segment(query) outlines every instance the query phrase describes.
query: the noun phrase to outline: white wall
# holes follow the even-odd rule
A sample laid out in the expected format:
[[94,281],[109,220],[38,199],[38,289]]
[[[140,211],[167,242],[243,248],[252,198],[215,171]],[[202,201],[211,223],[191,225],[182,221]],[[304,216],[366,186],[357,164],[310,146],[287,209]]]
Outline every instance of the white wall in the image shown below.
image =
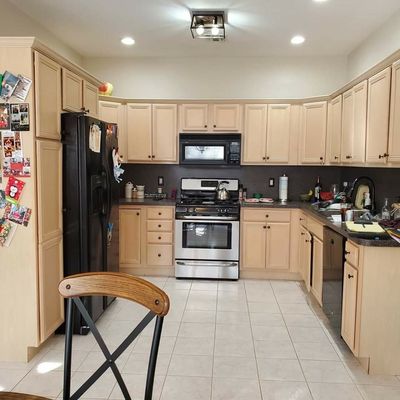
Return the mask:
[[5,0],[1,0],[0,3],[1,8],[0,9],[1,20],[0,27],[0,36],[33,36],[37,38],[52,49],[68,59],[80,65],[82,64],[82,58],[78,53],[58,39],[44,27],[19,10],[19,9]]
[[131,98],[141,98],[166,99],[170,98],[189,99],[214,99],[245,98],[249,99],[266,98],[296,98],[309,97],[329,94],[345,82],[346,76],[346,57],[290,58],[239,57],[233,58],[191,58],[137,58],[133,59],[83,58],[83,67],[101,79],[111,82],[114,86],[113,96]]
[[379,28],[374,32],[354,50],[348,55],[348,81],[349,81],[360,75],[396,51],[400,49],[400,10],[395,14]]

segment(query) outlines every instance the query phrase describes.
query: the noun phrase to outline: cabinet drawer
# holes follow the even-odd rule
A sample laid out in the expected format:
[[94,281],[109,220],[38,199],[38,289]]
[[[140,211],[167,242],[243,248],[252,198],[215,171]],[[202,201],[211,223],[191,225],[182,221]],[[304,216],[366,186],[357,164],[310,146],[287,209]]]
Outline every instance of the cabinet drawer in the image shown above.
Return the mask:
[[147,235],[147,242],[150,243],[164,243],[171,244],[172,242],[172,233],[166,232],[148,232]]
[[147,265],[157,265],[172,266],[172,245],[163,245],[149,244],[147,247]]
[[152,232],[172,232],[172,221],[166,221],[158,220],[160,221],[153,220],[155,221],[147,221],[147,231]]
[[310,232],[314,235],[318,237],[322,240],[323,238],[323,224],[311,218],[308,218],[307,221],[307,227]]
[[246,221],[259,222],[257,221],[280,222],[290,222],[290,210],[273,210],[267,208],[263,209],[247,209],[243,210],[243,220]]
[[162,219],[162,220],[166,219],[170,219],[170,221],[173,217],[173,208],[168,207],[149,207],[147,210],[147,219],[154,219],[158,220]]
[[359,257],[359,248],[355,245],[349,241],[347,241],[346,244],[345,249],[346,255],[345,257],[347,262],[354,266],[354,267],[358,267]]

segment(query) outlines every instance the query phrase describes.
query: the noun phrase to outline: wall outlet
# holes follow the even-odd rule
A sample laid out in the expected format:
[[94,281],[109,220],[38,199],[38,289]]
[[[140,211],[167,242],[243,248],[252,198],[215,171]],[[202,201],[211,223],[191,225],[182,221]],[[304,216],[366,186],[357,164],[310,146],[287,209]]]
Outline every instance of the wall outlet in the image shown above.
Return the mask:
[[274,187],[275,185],[275,179],[273,178],[269,178],[268,186],[270,187]]

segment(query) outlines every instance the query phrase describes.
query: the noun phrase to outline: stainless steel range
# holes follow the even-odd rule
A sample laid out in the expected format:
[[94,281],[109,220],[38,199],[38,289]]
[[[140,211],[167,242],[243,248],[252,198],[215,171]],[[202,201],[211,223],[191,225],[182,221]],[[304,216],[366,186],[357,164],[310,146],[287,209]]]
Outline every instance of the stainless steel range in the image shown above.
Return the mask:
[[[181,196],[176,205],[175,226],[175,277],[180,278],[201,278],[238,280],[239,276],[239,230],[240,208],[238,200],[239,179],[211,179],[181,178]],[[229,194],[229,199],[222,201],[217,201],[217,187],[225,187]]]

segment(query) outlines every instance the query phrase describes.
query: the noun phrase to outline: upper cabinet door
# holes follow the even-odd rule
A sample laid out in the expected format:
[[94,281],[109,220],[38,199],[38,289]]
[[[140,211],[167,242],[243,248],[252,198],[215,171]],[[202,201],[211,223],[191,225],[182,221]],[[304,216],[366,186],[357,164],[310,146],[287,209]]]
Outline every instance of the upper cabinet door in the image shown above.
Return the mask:
[[63,68],[62,71],[62,106],[63,110],[67,111],[78,112],[82,110],[83,103],[82,102],[82,86],[83,80],[77,75],[67,69]]
[[341,149],[341,163],[347,163],[351,162],[352,155],[353,151],[354,123],[354,93],[352,88],[343,94],[343,101],[342,124]]
[[152,129],[153,133],[152,154],[152,158],[154,161],[177,162],[177,104],[153,104],[153,112],[152,117],[153,125]]
[[90,83],[86,81],[83,81],[83,106],[89,116],[91,116],[98,119],[99,113],[98,88]]
[[302,117],[302,128],[300,146],[300,162],[303,164],[324,164],[327,121],[327,101],[320,102],[308,103],[303,104]]
[[139,104],[129,103],[127,106],[127,136],[128,150],[127,161],[152,161],[151,140],[152,125],[151,116],[151,104]]
[[49,139],[53,139],[60,140],[61,89],[61,67],[57,63],[36,51],[34,52],[35,66],[35,83],[36,87],[35,94],[36,116],[36,136]]
[[253,104],[249,105],[245,105],[245,114],[243,142],[243,154],[242,161],[243,163],[264,164],[266,160],[266,148],[267,126],[267,117],[268,105],[259,104]]
[[41,207],[38,207],[38,239],[40,243],[53,239],[62,235],[62,147],[61,143],[49,140],[36,140],[37,160],[37,189],[38,203]]
[[183,131],[203,131],[212,130],[208,123],[208,104],[183,104],[181,107],[181,127]]
[[237,131],[241,130],[241,109],[240,105],[236,104],[214,104],[212,110],[213,119],[212,130],[217,131]]
[[340,162],[341,149],[342,125],[342,97],[343,96],[339,95],[330,102],[328,106],[328,133],[327,131],[328,141],[327,145],[328,149],[327,156],[329,163],[335,164]]
[[366,163],[377,163],[382,164],[386,163],[388,147],[389,118],[390,100],[390,90],[391,68],[389,67],[377,74],[368,80],[368,109],[366,151]]
[[275,104],[273,105],[268,105],[267,137],[266,154],[266,163],[289,163],[290,135],[290,124],[291,108],[290,104]]
[[391,99],[390,127],[389,136],[389,146],[388,151],[389,155],[388,160],[390,162],[400,162],[400,60],[393,64],[392,68]]
[[354,123],[352,141],[352,145],[351,162],[358,163],[363,163],[365,160],[365,148],[367,105],[367,95],[368,85],[366,80],[357,85],[353,88],[354,104]]
[[122,158],[126,161],[127,153],[127,149],[126,126],[126,106],[119,103],[106,101],[99,101],[99,118],[103,121],[112,123],[116,123],[118,126],[118,143],[119,153]]

